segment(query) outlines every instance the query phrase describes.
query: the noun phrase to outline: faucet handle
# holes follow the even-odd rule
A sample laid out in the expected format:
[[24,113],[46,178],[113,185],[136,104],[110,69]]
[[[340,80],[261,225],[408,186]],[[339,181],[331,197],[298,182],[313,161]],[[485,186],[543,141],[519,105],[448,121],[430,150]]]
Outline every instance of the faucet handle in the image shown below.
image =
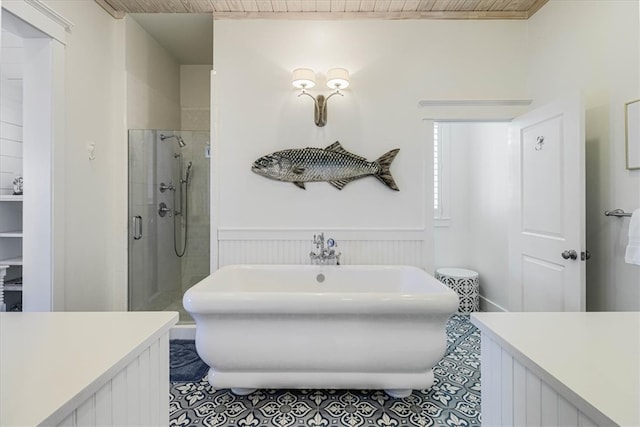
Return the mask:
[[327,246],[330,248],[338,246],[333,238],[329,238],[327,241]]

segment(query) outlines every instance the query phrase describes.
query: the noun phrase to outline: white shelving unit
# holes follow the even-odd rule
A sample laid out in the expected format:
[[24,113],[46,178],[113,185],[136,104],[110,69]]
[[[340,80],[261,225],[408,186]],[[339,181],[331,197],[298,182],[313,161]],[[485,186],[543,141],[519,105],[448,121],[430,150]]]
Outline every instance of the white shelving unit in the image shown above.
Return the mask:
[[17,231],[3,232],[0,232],[0,237],[7,237],[22,238],[23,236],[23,234],[21,230]]
[[[22,288],[22,267],[23,263],[22,252],[22,239],[24,235],[21,227],[19,227],[22,223],[22,209],[23,195],[0,195],[0,255],[0,265],[7,267],[2,273],[2,285],[0,288],[0,311],[12,310],[16,306],[15,302],[21,301],[21,298],[16,298],[15,295],[11,296],[6,292],[19,292],[21,297]],[[7,307],[7,300],[12,304]],[[16,254],[19,249],[20,253]]]
[[23,264],[23,260],[21,256],[17,257],[0,260],[0,264],[11,266],[22,266]]
[[22,250],[23,246],[22,244],[23,234],[22,230],[23,196],[9,195],[0,195],[0,265],[8,266],[4,280],[4,285],[0,291],[2,294],[0,300],[6,304],[0,306],[0,311],[5,310],[12,310],[21,305],[22,295],[16,296],[15,292],[22,292],[22,267],[23,263]]

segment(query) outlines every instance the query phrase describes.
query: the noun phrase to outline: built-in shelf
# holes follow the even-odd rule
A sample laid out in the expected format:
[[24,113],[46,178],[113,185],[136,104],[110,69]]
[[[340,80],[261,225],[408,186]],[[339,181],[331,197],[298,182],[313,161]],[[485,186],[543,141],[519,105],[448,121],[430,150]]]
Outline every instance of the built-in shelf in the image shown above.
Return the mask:
[[0,201],[23,201],[23,195],[0,195]]
[[22,230],[18,230],[16,231],[12,231],[0,232],[0,237],[8,237],[21,238],[23,237],[23,233]]
[[22,266],[23,264],[23,260],[21,256],[20,257],[16,257],[7,259],[0,260],[0,265],[18,266]]
[[17,291],[21,292],[23,288],[23,285],[21,284],[5,284],[4,287],[4,291]]

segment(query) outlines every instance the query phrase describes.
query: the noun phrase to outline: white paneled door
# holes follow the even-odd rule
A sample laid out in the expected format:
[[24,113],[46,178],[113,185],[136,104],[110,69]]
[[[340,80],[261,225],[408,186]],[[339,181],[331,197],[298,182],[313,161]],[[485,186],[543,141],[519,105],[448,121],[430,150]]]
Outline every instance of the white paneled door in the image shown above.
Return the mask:
[[541,107],[512,121],[509,144],[511,165],[510,174],[511,205],[509,231],[509,311],[585,311],[585,260],[588,256],[585,244],[584,113],[580,99],[576,96]]

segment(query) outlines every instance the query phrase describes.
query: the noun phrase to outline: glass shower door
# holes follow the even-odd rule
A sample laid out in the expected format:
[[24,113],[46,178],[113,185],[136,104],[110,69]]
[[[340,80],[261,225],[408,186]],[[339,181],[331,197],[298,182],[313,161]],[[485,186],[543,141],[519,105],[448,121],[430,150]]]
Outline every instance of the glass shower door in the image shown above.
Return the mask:
[[129,182],[128,219],[129,223],[128,248],[128,292],[129,310],[161,310],[180,311],[180,322],[192,321],[182,306],[182,294],[192,285],[209,274],[209,237],[210,233],[209,198],[209,133],[196,131],[153,130],[129,130]]
[[[129,310],[165,310],[173,301],[181,298],[181,263],[179,258],[175,256],[173,248],[173,192],[170,188],[174,186],[173,147],[170,143],[158,143],[161,131],[153,130],[129,130]],[[172,132],[164,130],[162,134]]]

